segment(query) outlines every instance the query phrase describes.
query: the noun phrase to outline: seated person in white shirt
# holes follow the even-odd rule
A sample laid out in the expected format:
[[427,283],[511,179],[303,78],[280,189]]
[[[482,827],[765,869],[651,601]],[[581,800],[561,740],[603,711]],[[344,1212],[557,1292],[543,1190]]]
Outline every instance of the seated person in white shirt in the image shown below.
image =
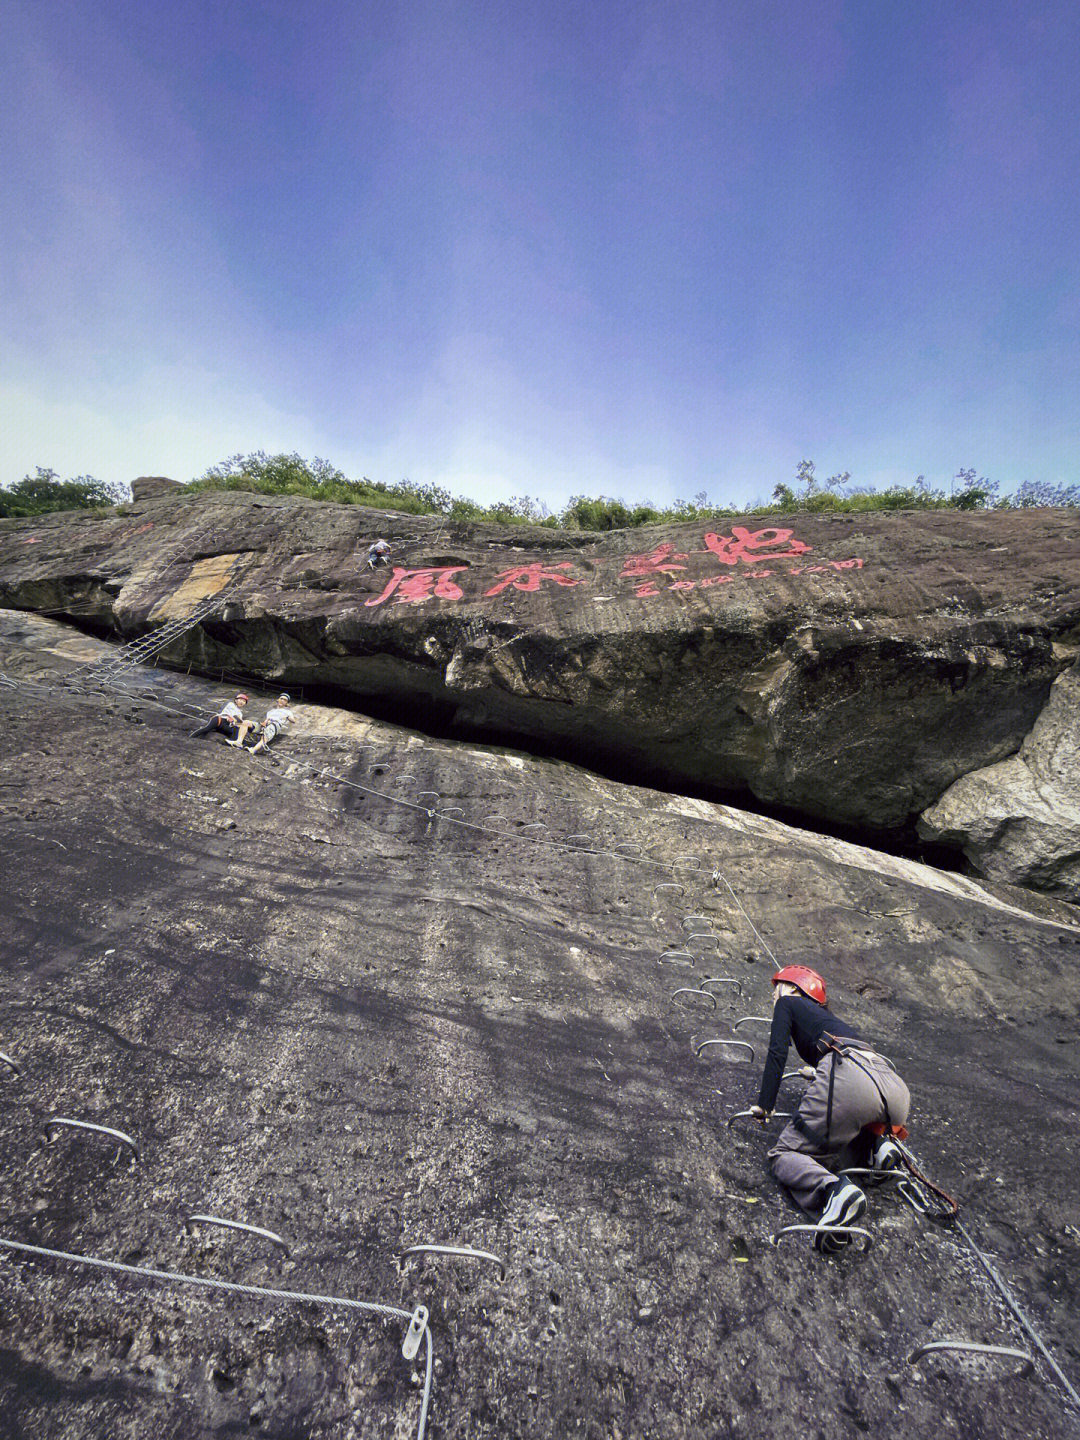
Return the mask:
[[294,712],[289,708],[290,696],[283,692],[278,698],[275,706],[269,709],[260,728],[259,738],[251,750],[252,754],[266,751],[269,745],[295,718]]
[[243,707],[249,703],[249,698],[244,692],[238,692],[234,701],[226,702],[214,716],[192,734],[192,738],[202,737],[217,731],[223,734],[228,742],[235,740],[243,723]]

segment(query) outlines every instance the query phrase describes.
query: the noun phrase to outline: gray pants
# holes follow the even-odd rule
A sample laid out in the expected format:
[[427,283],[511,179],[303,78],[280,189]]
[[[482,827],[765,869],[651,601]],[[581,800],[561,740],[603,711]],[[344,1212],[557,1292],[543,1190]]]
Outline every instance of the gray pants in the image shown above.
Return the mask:
[[[790,1122],[784,1129],[769,1154],[773,1176],[788,1189],[801,1209],[812,1212],[822,1208],[824,1187],[833,1181],[836,1170],[866,1163],[866,1147],[856,1143],[864,1126],[886,1121],[883,1093],[890,1123],[903,1126],[909,1116],[910,1100],[908,1088],[887,1060],[871,1051],[858,1050],[856,1059],[827,1054],[817,1065],[815,1075],[799,1106],[798,1116],[822,1141],[811,1140]],[[833,1084],[831,1120],[825,1140],[830,1078]]]

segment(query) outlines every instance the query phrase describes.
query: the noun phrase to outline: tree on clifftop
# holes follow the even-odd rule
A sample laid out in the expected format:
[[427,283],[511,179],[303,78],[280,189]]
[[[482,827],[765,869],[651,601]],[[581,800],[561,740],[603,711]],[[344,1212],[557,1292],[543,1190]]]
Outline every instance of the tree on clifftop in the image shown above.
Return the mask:
[[8,489],[0,489],[0,517],[23,517],[74,509],[92,509],[123,503],[131,498],[129,486],[101,481],[86,475],[62,481],[53,469],[37,466],[33,476],[28,475]]

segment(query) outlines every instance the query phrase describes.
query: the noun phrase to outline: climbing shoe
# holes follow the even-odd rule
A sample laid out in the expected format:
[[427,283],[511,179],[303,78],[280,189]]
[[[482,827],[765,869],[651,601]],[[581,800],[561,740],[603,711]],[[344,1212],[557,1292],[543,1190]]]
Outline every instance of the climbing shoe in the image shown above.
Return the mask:
[[821,1254],[830,1255],[840,1253],[850,1245],[852,1237],[844,1233],[837,1233],[827,1228],[821,1230],[814,1238],[815,1247]]
[[862,1214],[866,1207],[866,1198],[862,1191],[850,1181],[845,1179],[838,1179],[826,1190],[825,1204],[818,1221],[819,1225],[824,1227],[850,1224]]
[[882,1136],[875,1143],[872,1150],[870,1160],[870,1168],[877,1171],[886,1172],[899,1168],[903,1162],[903,1157],[899,1146],[886,1136]]

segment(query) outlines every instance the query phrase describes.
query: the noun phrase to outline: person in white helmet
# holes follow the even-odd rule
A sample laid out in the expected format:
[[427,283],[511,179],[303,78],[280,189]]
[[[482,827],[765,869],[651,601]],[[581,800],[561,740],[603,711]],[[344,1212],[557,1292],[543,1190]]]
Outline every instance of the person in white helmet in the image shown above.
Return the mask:
[[251,749],[250,754],[264,753],[270,744],[295,718],[294,712],[290,709],[290,695],[284,691],[278,698],[275,706],[269,709],[261,726],[259,738]]
[[243,707],[249,703],[249,696],[243,692],[238,692],[233,701],[226,702],[217,713],[210,718],[205,724],[193,732],[191,738],[199,738],[215,732],[221,733],[228,742],[234,741],[243,722]]

